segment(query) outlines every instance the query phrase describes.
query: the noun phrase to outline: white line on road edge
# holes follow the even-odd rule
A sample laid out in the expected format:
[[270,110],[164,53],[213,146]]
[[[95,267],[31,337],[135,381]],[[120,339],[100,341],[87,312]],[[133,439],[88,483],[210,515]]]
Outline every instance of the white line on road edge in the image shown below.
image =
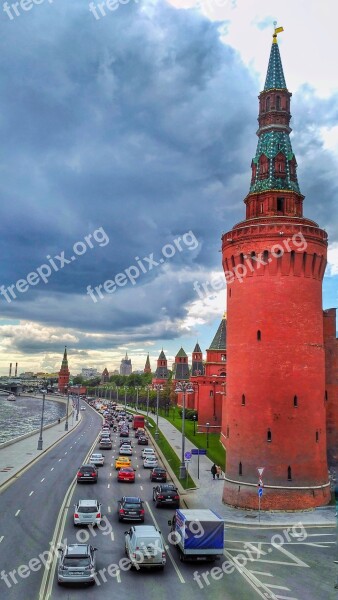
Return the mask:
[[19,514],[21,509],[20,509],[15,513],[15,517],[19,515],[17,514]]
[[53,467],[49,470],[52,471],[54,470],[54,467]]
[[[172,555],[170,550],[167,546],[163,537],[162,535],[163,542],[166,548],[167,553],[179,578],[181,583],[185,583],[185,581]],[[144,502],[146,503],[149,513],[154,522],[157,529],[160,529],[158,524],[152,511],[148,502],[149,501]]]
[[46,479],[44,478],[43,478],[39,481],[42,482]]
[[229,562],[233,564],[240,574],[252,587],[259,596],[265,600],[278,600],[277,596],[272,592],[261,582],[246,568],[237,562],[236,557],[231,557],[233,556],[224,549],[223,554],[228,558]]
[[32,496],[34,492],[35,491],[31,491],[29,494],[29,496]]
[[4,536],[1,536],[0,539],[0,544],[4,538]]

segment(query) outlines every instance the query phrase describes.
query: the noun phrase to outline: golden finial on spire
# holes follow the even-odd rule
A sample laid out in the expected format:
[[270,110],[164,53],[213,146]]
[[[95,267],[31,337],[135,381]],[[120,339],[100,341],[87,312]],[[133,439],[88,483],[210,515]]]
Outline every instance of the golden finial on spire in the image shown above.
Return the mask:
[[273,43],[277,43],[277,34],[284,31],[283,27],[276,27],[277,25],[277,21],[274,21],[273,23],[274,27],[273,42]]

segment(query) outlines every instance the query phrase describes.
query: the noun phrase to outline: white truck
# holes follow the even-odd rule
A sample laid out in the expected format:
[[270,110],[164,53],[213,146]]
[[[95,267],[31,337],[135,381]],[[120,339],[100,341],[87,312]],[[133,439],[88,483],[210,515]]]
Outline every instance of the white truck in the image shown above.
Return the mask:
[[170,542],[176,545],[179,555],[180,560],[183,562],[187,560],[208,560],[213,561],[223,554],[224,546],[224,519],[211,509],[177,509],[172,520],[167,522],[171,527],[171,532],[169,536]]

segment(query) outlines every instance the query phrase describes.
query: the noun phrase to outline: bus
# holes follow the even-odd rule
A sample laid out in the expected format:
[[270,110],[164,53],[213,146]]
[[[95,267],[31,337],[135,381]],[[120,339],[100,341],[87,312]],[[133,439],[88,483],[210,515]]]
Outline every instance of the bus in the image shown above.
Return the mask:
[[144,416],[142,415],[134,415],[133,418],[133,426],[132,424],[133,430],[135,430],[139,428],[144,428]]

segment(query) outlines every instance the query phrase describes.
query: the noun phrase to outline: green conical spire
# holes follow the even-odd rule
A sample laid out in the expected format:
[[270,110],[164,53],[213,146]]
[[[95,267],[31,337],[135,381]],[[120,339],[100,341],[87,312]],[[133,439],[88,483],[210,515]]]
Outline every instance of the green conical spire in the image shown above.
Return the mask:
[[67,352],[67,348],[65,347],[62,363],[62,367],[64,367],[68,368],[68,361]]
[[272,89],[287,89],[283,71],[283,69],[276,35],[272,44],[266,79],[264,87],[265,91]]

